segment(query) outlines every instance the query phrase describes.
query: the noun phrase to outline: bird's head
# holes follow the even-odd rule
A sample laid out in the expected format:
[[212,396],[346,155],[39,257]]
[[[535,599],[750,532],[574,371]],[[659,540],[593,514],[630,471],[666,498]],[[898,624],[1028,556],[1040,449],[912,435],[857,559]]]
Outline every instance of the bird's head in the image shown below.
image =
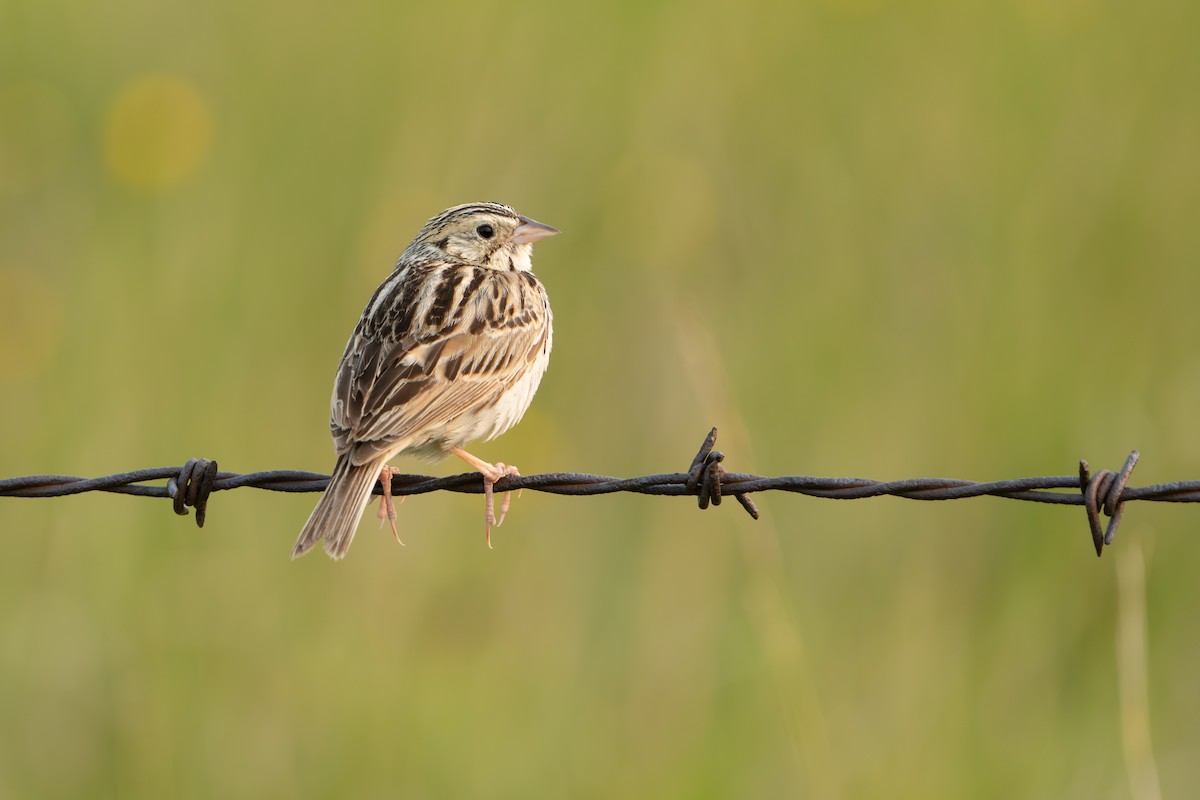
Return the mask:
[[494,269],[526,271],[531,269],[531,252],[533,242],[558,233],[556,229],[523,216],[510,207],[496,203],[474,203],[449,208],[428,221],[409,247],[406,256],[423,256],[448,257],[476,266],[482,266]]

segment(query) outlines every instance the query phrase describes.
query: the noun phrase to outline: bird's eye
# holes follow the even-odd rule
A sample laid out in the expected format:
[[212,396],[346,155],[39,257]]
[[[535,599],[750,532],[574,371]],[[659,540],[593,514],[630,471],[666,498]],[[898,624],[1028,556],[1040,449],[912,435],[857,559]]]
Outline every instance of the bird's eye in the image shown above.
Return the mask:
[[477,227],[476,231],[483,239],[490,239],[494,234],[494,227],[488,224],[482,224]]

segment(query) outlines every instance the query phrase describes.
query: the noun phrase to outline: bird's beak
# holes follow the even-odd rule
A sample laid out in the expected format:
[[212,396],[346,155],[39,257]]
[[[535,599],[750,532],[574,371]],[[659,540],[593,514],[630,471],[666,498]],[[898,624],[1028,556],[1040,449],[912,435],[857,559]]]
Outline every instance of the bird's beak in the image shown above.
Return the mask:
[[520,215],[520,222],[515,230],[513,241],[519,244],[530,243],[560,233],[557,229]]

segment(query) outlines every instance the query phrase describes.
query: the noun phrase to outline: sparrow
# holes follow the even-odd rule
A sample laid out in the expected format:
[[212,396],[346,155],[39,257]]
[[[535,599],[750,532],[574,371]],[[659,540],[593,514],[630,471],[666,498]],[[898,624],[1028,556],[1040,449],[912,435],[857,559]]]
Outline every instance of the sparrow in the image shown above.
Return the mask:
[[377,480],[384,488],[378,516],[387,518],[397,538],[389,461],[402,454],[435,461],[454,454],[482,473],[485,491],[485,536],[490,548],[492,526],[502,523],[510,495],[506,491],[498,522],[494,514],[493,485],[503,477],[520,473],[512,465],[486,462],[463,449],[468,443],[496,438],[516,424],[528,408],[547,367],[552,345],[552,315],[546,290],[531,270],[532,243],[559,232],[502,204],[486,202],[454,206],[428,220],[402,254],[394,270],[374,292],[350,338],[337,369],[331,401],[330,426],[337,458],[330,482],[299,535],[291,554],[295,559],[324,539],[326,552],[334,559],[345,557]]

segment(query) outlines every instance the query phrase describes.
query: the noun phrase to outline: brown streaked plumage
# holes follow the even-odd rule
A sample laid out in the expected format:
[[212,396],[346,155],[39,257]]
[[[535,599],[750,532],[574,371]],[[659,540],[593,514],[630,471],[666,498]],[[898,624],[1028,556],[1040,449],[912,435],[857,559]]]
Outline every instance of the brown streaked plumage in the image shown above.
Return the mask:
[[[511,466],[485,463],[461,449],[467,443],[497,437],[518,422],[529,405],[546,368],[552,344],[552,317],[546,290],[530,270],[532,242],[558,232],[495,202],[452,207],[429,220],[399,259],[395,271],[376,289],[344,351],[334,384],[330,425],[338,458],[332,479],[293,547],[292,558],[305,553],[324,537],[326,553],[338,560],[346,554],[376,481],[383,476],[385,490],[390,488],[389,460],[403,453],[435,461],[453,452],[483,473],[486,491],[486,528],[489,540],[494,517],[490,487],[502,476],[517,473]],[[380,513],[393,521],[390,493],[386,491]]]

